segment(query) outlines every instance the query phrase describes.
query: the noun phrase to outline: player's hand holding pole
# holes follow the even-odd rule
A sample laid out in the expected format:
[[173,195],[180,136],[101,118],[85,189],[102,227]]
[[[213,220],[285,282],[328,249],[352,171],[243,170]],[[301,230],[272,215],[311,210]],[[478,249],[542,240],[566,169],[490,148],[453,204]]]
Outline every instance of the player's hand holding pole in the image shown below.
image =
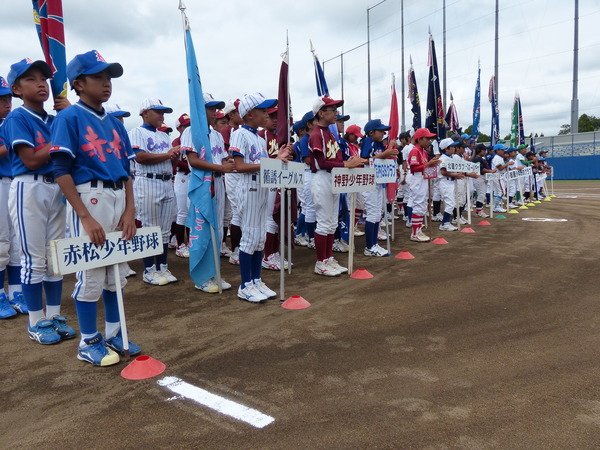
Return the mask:
[[368,163],[368,159],[361,158],[356,156],[351,156],[348,160],[344,161],[344,167],[347,168],[355,168],[363,165]]
[[226,158],[222,160],[222,167],[223,165],[221,172],[224,173],[230,173],[235,171],[235,162],[230,158]]

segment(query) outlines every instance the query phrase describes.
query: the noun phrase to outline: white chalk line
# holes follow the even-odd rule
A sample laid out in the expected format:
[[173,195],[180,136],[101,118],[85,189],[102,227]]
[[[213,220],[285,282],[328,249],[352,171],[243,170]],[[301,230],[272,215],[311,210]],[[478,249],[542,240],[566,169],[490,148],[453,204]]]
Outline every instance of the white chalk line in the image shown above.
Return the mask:
[[157,381],[159,385],[165,387],[178,395],[178,397],[170,397],[168,401],[176,400],[178,398],[187,398],[218,412],[249,424],[257,428],[262,428],[274,422],[274,418],[254,409],[224,398],[188,383],[176,377],[165,377]]

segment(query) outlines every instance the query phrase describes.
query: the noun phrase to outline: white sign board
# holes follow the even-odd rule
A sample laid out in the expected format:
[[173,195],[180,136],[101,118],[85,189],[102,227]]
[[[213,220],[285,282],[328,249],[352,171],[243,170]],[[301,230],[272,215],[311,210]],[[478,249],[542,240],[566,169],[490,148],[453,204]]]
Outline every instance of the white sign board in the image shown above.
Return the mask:
[[526,177],[531,175],[532,171],[531,167],[525,167],[527,168],[516,170],[510,171],[508,172],[508,176],[509,180]]
[[500,178],[501,174],[496,172],[497,173],[486,173],[485,176],[486,181],[499,180],[500,180]]
[[332,193],[339,193],[362,192],[375,190],[376,186],[376,176],[374,168],[332,168]]
[[397,165],[395,159],[382,159],[372,158],[371,161],[371,167],[374,167],[376,172],[376,183],[378,184],[395,183],[397,179]]
[[304,180],[305,164],[296,162],[285,162],[279,159],[261,158],[260,163],[260,179],[261,187],[274,188],[304,188]]
[[122,231],[107,233],[105,244],[99,247],[91,243],[89,237],[78,237],[50,241],[50,257],[49,262],[55,275],[62,275],[95,268],[112,265],[129,261],[157,255],[163,252],[162,234],[160,227],[146,227],[137,229],[137,233],[130,241],[121,240]]

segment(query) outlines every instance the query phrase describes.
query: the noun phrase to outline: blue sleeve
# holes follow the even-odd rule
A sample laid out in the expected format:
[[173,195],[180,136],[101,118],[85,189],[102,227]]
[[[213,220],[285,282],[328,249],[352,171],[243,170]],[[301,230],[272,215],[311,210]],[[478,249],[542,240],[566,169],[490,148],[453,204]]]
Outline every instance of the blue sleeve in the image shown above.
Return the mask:
[[77,134],[75,129],[77,117],[66,117],[63,112],[53,122],[51,127],[52,139],[52,146],[50,151],[51,155],[58,152],[64,152],[69,154],[71,158],[75,158],[78,146]]
[[9,115],[4,126],[5,130],[5,145],[9,146],[14,149],[15,145],[24,144],[35,149],[33,130],[31,130],[28,123],[20,116],[13,113],[14,114]]
[[61,176],[71,174],[74,164],[74,160],[68,153],[64,152],[51,152],[50,155],[53,163],[53,167],[54,177],[57,178]]
[[311,157],[311,153],[308,143],[309,145],[309,135],[307,134],[300,140],[299,144],[301,155],[302,160],[307,157]]
[[360,154],[361,158],[369,158],[371,157],[371,153],[373,141],[370,137],[367,137],[362,141]]

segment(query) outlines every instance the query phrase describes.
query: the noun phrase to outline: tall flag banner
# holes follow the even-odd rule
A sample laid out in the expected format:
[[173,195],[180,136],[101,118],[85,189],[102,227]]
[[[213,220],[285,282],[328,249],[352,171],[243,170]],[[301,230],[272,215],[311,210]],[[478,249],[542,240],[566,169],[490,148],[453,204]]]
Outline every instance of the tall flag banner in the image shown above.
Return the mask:
[[431,33],[429,39],[429,52],[428,63],[429,69],[428,90],[425,127],[437,135],[438,140],[446,138],[444,115],[444,110],[442,102],[442,96],[440,88],[440,84],[438,68],[434,41]]
[[474,98],[473,113],[472,135],[475,137],[475,141],[476,143],[479,133],[479,126],[481,109],[480,108],[481,101],[480,100],[480,75],[481,71],[479,66],[478,71],[478,75],[476,85]]
[[[217,269],[215,263],[214,245],[211,235],[211,228],[217,231],[216,210],[215,200],[211,193],[212,177],[212,172],[194,169],[191,171],[188,195],[190,202],[190,207],[186,225],[190,228],[189,243],[190,256],[189,258],[191,278],[196,285],[200,285],[212,278],[216,275]],[[203,91],[188,19],[180,4],[184,23],[186,60],[190,109],[190,114],[192,141],[199,157],[212,164],[212,153],[210,144],[208,122],[204,105]]]
[[519,129],[519,104],[518,100],[519,96],[517,92],[514,99],[513,106],[511,117],[511,133],[510,144],[512,147],[516,147],[521,144],[520,140]]
[[66,69],[67,64],[66,59],[63,13],[62,8],[62,0],[32,0],[34,20],[40,42],[46,63],[51,67],[53,74],[53,78],[49,81],[54,99],[58,96],[66,97],[68,88]]
[[451,103],[448,108],[448,111],[445,118],[445,121],[450,130],[454,133],[462,134],[462,129],[460,126],[457,112],[456,107],[453,102],[453,97],[451,92],[450,94],[450,99]]
[[519,130],[520,144],[525,144],[525,136],[524,129],[523,116],[520,98],[520,96],[518,97],[519,123]]
[[[327,83],[325,77],[324,72],[316,54],[311,40],[310,44],[311,46],[311,51],[313,55],[314,59],[315,78],[316,82],[317,96],[320,97],[325,95],[330,96],[329,91]],[[339,134],[337,130],[337,125],[334,123],[329,126],[329,129],[339,143]]]
[[412,128],[415,130],[421,128],[421,106],[420,101],[415,74],[412,63],[412,57],[411,60],[411,65],[408,74],[408,97],[411,103],[411,111],[413,114]]
[[[278,144],[281,145],[291,142],[292,129],[293,123],[291,108],[291,103],[289,91],[289,44],[282,56],[282,60],[279,77],[278,102],[277,123],[278,121],[277,140]],[[287,127],[283,124],[287,123]]]
[[491,131],[490,135],[491,139],[491,145],[493,146],[499,142],[499,112],[497,94],[496,87],[495,76],[492,76],[490,81],[489,88],[488,97],[491,104],[492,114],[491,127]]
[[398,102],[395,83],[395,77],[392,73],[391,99],[389,125],[391,128],[388,132],[390,142],[398,140],[399,130],[400,128],[399,121]]

